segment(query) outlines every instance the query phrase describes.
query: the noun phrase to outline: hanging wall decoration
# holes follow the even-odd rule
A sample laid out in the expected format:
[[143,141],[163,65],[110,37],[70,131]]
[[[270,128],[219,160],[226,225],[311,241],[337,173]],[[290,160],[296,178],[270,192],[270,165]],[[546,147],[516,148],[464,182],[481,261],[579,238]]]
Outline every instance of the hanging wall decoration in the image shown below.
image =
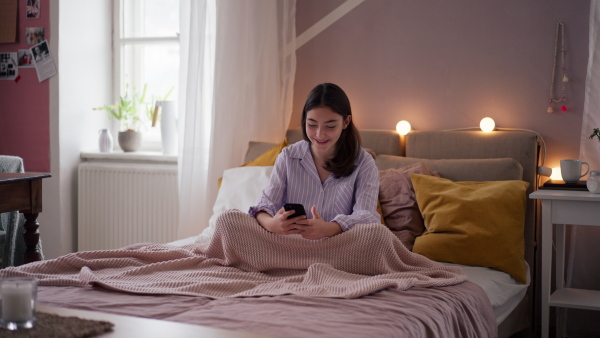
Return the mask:
[[[547,111],[549,113],[554,113],[554,104],[560,104],[560,110],[564,112],[567,111],[566,100],[566,85],[569,80],[566,74],[565,63],[565,44],[564,23],[559,22],[556,28],[556,32],[554,54],[554,58],[550,91],[550,100]],[[554,95],[556,79],[556,73],[559,51],[558,47],[560,39],[560,58],[561,80],[561,96],[557,98]]]

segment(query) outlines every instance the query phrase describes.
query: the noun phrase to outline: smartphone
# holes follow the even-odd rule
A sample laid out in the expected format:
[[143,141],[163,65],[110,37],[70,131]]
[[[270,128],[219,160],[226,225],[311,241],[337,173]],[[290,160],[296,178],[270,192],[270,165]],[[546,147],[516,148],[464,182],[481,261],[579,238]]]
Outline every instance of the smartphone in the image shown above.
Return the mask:
[[292,203],[285,203],[284,206],[284,210],[287,211],[293,210],[296,212],[287,218],[291,218],[301,216],[306,216],[305,210],[302,204]]

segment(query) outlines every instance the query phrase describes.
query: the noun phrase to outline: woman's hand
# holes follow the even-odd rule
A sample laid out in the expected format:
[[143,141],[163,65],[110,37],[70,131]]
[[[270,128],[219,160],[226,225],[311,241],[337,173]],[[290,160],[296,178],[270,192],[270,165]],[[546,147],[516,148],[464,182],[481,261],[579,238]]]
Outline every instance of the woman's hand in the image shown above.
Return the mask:
[[338,223],[334,222],[328,222],[324,221],[317,211],[316,206],[312,206],[311,211],[313,218],[311,219],[306,219],[297,221],[296,226],[301,231],[299,232],[303,238],[313,240],[320,239],[333,236],[342,233],[342,230]]
[[261,225],[267,230],[274,233],[286,235],[295,234],[302,232],[298,228],[295,223],[297,221],[301,221],[306,220],[306,216],[302,215],[303,216],[293,217],[288,219],[289,216],[292,216],[295,211],[291,210],[286,212],[282,207],[272,218],[267,212],[259,212],[256,216],[256,218]]

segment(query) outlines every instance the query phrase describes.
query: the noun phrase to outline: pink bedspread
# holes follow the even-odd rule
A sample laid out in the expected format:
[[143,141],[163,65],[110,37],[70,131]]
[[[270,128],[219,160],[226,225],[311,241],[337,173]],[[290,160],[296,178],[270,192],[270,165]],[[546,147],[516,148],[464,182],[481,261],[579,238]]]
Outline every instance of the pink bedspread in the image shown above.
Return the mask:
[[497,328],[493,310],[483,290],[475,284],[468,281],[456,285],[437,288],[413,288],[404,291],[388,289],[354,299],[307,297],[292,295],[213,299],[205,297],[166,295],[142,295],[118,292],[96,287],[63,287],[43,286],[39,288],[38,297],[40,304],[166,320],[281,337],[348,337],[424,337],[447,338],[466,337],[480,338],[497,336]]
[[271,296],[289,294],[313,297],[356,298],[387,288],[405,290],[414,287],[450,286],[465,281],[466,276],[459,267],[448,267],[411,252],[384,226],[379,224],[356,225],[352,230],[324,240],[306,240],[299,236],[284,236],[271,233],[262,228],[254,218],[243,212],[234,210],[222,214],[218,221],[214,237],[206,247],[196,244],[180,247],[156,244],[117,250],[78,252],[55,259],[2,270],[0,276],[36,276],[40,285],[84,286],[92,284],[115,290],[144,294],[166,294],[204,296],[213,298],[230,297]]
[[40,281],[39,300],[41,304],[133,315],[287,337],[366,337],[495,337],[497,331],[493,310],[483,290],[473,283],[465,282],[466,277],[458,267],[447,267],[407,250],[389,230],[381,225],[360,225],[345,233],[321,241],[311,241],[295,236],[281,236],[267,232],[251,217],[239,211],[231,211],[223,214],[218,223],[214,238],[208,246],[191,245],[180,248],[166,245],[138,245],[118,250],[73,253],[56,259],[0,270],[0,276],[36,276]]

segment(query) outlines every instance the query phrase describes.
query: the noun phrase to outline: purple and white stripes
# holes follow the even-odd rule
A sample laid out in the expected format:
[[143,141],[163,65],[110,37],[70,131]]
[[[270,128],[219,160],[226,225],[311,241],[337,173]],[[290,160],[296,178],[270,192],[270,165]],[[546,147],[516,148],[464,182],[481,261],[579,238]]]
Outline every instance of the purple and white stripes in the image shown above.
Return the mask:
[[303,140],[284,148],[282,152],[277,159],[268,185],[256,205],[250,208],[249,213],[254,216],[258,211],[265,211],[273,216],[286,203],[299,203],[304,205],[309,218],[313,218],[310,209],[314,204],[324,221],[336,221],[345,232],[357,224],[380,223],[380,217],[376,210],[379,187],[379,173],[372,156],[362,149],[356,162],[354,172],[349,176],[337,179],[330,175],[322,185],[310,151],[310,143]]

